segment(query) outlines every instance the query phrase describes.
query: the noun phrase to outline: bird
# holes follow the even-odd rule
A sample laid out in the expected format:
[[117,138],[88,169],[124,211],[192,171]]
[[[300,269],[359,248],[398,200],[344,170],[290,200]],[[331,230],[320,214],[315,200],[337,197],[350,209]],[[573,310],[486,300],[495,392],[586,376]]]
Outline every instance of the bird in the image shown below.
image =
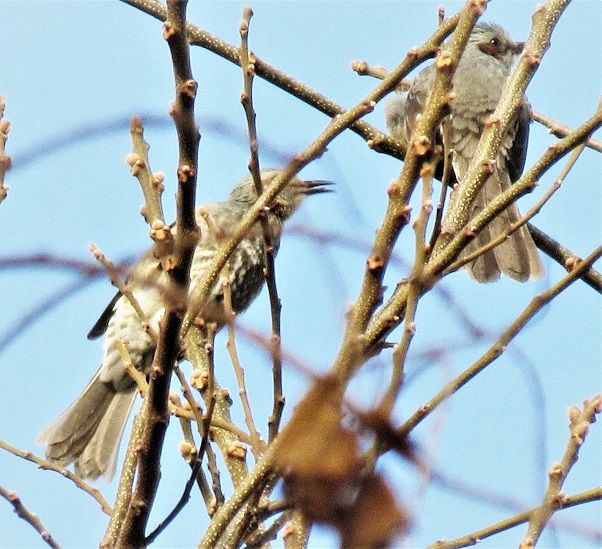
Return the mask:
[[[465,177],[487,120],[494,112],[514,62],[524,47],[524,43],[515,43],[501,26],[490,23],[478,23],[473,29],[458,63],[452,82],[448,133],[454,180],[461,181]],[[517,281],[542,278],[543,269],[539,253],[527,227],[523,225],[499,245],[483,254],[466,266],[468,273],[480,283],[497,281],[502,273]],[[508,188],[520,177],[525,164],[532,110],[527,98],[523,97],[519,111],[503,138],[495,162],[495,167],[471,205],[470,218],[474,217],[497,195]],[[407,146],[418,117],[424,108],[436,74],[436,69],[432,64],[418,73],[407,92],[397,92],[386,106],[386,121],[391,134]],[[520,218],[518,207],[514,202],[489,223],[462,252],[461,257],[488,243]]]
[[[88,334],[90,340],[104,335],[101,366],[79,397],[38,435],[37,442],[46,445],[46,458],[66,466],[73,463],[79,477],[92,480],[102,477],[108,482],[113,477],[121,438],[136,396],[136,384],[123,367],[123,363],[115,344],[121,341],[127,350],[132,364],[140,371],[147,372],[151,365],[156,345],[154,339],[144,327],[146,321],[157,334],[165,306],[161,289],[166,287],[168,275],[150,249],[135,265],[128,276],[128,283],[133,295],[146,317],[143,321],[136,312],[129,299],[118,292]],[[218,329],[226,323],[223,288],[224,276],[230,284],[232,311],[237,314],[246,310],[263,287],[266,258],[264,232],[258,221],[239,243],[210,292],[202,314],[204,321],[215,323]],[[202,231],[194,252],[190,271],[190,293],[207,270],[223,239],[231,234],[244,214],[251,208],[258,197],[252,176],[248,175],[234,187],[225,201],[205,205],[196,209],[196,221]],[[330,191],[328,181],[304,181],[294,176],[269,206],[267,218],[273,237],[273,254],[277,253],[284,223],[293,215],[307,196]],[[260,171],[263,186],[268,185],[280,171],[271,168]]]

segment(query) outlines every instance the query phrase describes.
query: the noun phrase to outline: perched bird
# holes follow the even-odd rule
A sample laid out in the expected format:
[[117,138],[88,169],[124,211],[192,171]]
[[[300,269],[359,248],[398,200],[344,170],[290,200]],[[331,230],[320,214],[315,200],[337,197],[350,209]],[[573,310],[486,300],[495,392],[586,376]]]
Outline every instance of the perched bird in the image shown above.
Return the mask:
[[[461,181],[467,172],[486,122],[495,109],[515,58],[522,52],[525,43],[515,43],[500,26],[492,24],[479,24],[474,27],[452,80],[453,90],[449,120],[449,147],[452,151],[452,168],[456,181]],[[502,243],[467,265],[468,273],[480,283],[498,280],[501,272],[520,282],[541,277],[543,271],[538,251],[527,228],[523,226]],[[496,196],[520,177],[525,163],[529,131],[532,114],[528,101],[524,98],[517,116],[504,137],[495,161],[495,170],[487,180],[471,206],[470,217],[476,215]],[[406,93],[399,93],[387,106],[387,124],[392,134],[403,142],[408,143],[418,115],[422,112],[435,79],[436,69],[430,65],[419,73]],[[489,223],[465,249],[463,256],[488,243],[521,217],[517,205],[513,204]]]
[[[132,378],[124,371],[122,360],[114,344],[119,341],[125,345],[133,364],[139,371],[148,371],[155,349],[155,341],[144,328],[143,323],[127,298],[118,293],[108,306],[88,335],[89,340],[104,335],[103,354],[100,368],[83,392],[71,406],[40,433],[37,442],[46,444],[46,458],[66,465],[74,461],[76,471],[84,478],[95,479],[103,475],[108,481],[113,476],[120,440],[136,395],[136,386]],[[258,197],[251,176],[247,176],[234,187],[226,201],[203,206],[197,210],[197,221],[201,229],[201,237],[194,252],[190,275],[190,287],[191,291],[207,269],[220,245],[220,239],[228,236]],[[245,311],[263,287],[266,256],[262,227],[257,222],[249,233],[245,236],[229,259],[222,273],[230,281],[232,308],[237,313]],[[161,288],[165,288],[168,276],[150,249],[133,268],[129,278],[132,292],[152,328],[157,332],[159,321],[165,309]],[[294,177],[271,204],[267,218],[274,237],[274,254],[278,250],[283,224],[298,208],[306,196],[327,191],[325,181],[303,181]],[[207,303],[202,312],[205,322],[215,322],[219,328],[226,323],[223,288],[219,280],[211,290]],[[279,172],[273,168],[261,171],[262,183],[267,186]]]

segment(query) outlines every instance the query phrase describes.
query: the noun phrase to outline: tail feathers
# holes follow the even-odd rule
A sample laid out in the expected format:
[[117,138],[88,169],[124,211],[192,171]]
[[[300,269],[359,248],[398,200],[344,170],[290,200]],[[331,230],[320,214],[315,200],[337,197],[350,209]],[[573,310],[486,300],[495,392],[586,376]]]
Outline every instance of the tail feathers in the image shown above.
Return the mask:
[[[489,250],[467,265],[466,269],[472,278],[482,283],[497,281],[500,277],[500,270],[493,250]],[[491,224],[484,227],[480,233],[475,238],[465,249],[462,254],[464,256],[468,255],[492,240]],[[482,192],[477,195],[471,207],[471,217],[475,215],[482,210],[485,205],[485,194]]]
[[136,394],[136,389],[134,385],[129,391],[115,393],[106,411],[98,424],[96,429],[89,441],[75,462],[75,467],[78,474],[83,477],[93,479],[103,476],[107,482],[111,480],[114,474],[118,451],[121,440]]
[[35,442],[46,444],[46,458],[67,465],[74,462],[77,472],[85,478],[94,479],[102,475],[108,480],[113,475],[118,446],[135,396],[135,385],[126,392],[117,392],[110,386],[101,381],[98,372],[77,400],[55,420],[41,431]]
[[[478,258],[467,267],[468,272],[479,282],[490,282],[499,279],[501,272],[513,279],[522,282],[531,279],[541,278],[543,271],[540,257],[534,242],[527,228],[523,226],[512,234],[500,244]],[[486,244],[504,232],[512,224],[520,219],[520,213],[516,204],[513,204],[496,216],[465,250],[465,255]],[[498,194],[510,186],[510,182],[506,173],[500,173],[498,177],[493,176],[489,178],[473,204],[473,213],[477,213]]]

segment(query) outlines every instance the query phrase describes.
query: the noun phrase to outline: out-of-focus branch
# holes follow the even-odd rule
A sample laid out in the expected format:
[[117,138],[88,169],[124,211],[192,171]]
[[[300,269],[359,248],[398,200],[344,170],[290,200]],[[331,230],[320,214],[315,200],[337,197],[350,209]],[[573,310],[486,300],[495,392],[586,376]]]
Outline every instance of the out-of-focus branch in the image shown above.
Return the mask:
[[39,468],[54,471],[69,479],[79,488],[91,495],[99,504],[103,512],[108,515],[112,514],[113,510],[101,493],[101,492],[86,482],[80,477],[62,466],[39,457],[30,452],[21,450],[0,439],[0,448],[1,448],[16,456],[36,464]]
[[535,546],[542,532],[555,510],[564,507],[566,496],[561,490],[563,484],[570,470],[577,460],[579,451],[589,430],[591,424],[596,421],[596,414],[602,413],[602,393],[584,401],[583,410],[574,405],[569,408],[570,436],[565,452],[560,462],[552,467],[548,474],[549,478],[549,485],[541,505],[531,515],[527,532],[520,545],[520,549],[528,549]]
[[488,350],[488,351],[463,372],[444,386],[434,397],[420,407],[396,430],[399,437],[405,437],[424,419],[429,415],[444,401],[456,392],[491,363],[501,356],[508,345],[532,318],[546,305],[560,293],[570,286],[577,279],[602,255],[602,246],[600,246],[585,259],[578,262],[573,270],[549,289],[533,298],[529,304]]
[[11,162],[10,157],[5,154],[5,145],[7,140],[10,127],[10,121],[6,119],[3,119],[5,106],[6,106],[6,101],[4,97],[0,96],[0,203],[6,198],[8,190],[8,186],[4,184],[5,174],[10,168]]
[[40,535],[47,545],[48,545],[54,549],[60,549],[58,544],[44,526],[38,516],[27,509],[23,504],[19,496],[14,492],[8,490],[1,486],[0,487],[0,496],[4,497],[13,507],[14,511],[18,517],[24,520],[32,526]]
[[[530,520],[538,510],[540,508],[534,508],[503,520],[497,523],[482,529],[452,540],[445,541],[441,540],[429,545],[427,549],[454,549],[474,545],[486,538],[507,530],[524,523]],[[557,509],[564,509],[594,501],[598,501],[602,499],[602,487],[598,487],[570,496],[565,496]]]

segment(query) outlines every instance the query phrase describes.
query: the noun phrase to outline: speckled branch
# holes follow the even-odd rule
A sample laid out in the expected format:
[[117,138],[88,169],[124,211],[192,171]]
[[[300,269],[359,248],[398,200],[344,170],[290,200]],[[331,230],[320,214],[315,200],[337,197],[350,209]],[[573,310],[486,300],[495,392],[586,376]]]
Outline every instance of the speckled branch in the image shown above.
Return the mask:
[[169,303],[160,324],[160,331],[155,354],[150,372],[150,381],[142,436],[139,448],[136,485],[116,545],[121,546],[144,546],[146,526],[157,490],[160,476],[160,457],[168,420],[168,395],[173,365],[178,358],[180,351],[180,330],[184,313],[186,309],[191,263],[199,232],[195,217],[195,204],[198,146],[200,135],[194,119],[194,104],[197,86],[191,73],[189,50],[185,33],[185,23],[187,2],[183,0],[170,0],[163,35],[168,44],[172,58],[176,92],[176,99],[172,106],[172,113],[178,136],[179,147],[177,208],[174,264],[168,267],[170,292],[177,300],[175,305]]
[[[479,2],[468,2],[462,11],[455,17],[458,21],[450,49],[441,51],[438,56],[437,71],[433,88],[423,112],[410,139],[402,173],[397,181],[393,182],[389,189],[389,202],[384,220],[378,230],[369,256],[359,296],[350,314],[345,336],[332,370],[343,380],[349,380],[355,371],[367,357],[370,350],[370,344],[363,334],[372,318],[374,311],[382,299],[382,281],[395,243],[404,225],[408,223],[411,209],[408,203],[415,186],[420,170],[424,162],[429,162],[434,152],[434,141],[433,136],[436,128],[446,114],[449,107],[449,91],[453,75],[459,59],[474,25],[486,4]],[[405,60],[398,68],[391,72],[383,82],[387,81],[392,74],[398,74],[397,84],[405,75],[405,71],[399,69],[404,65]],[[401,318],[399,315],[396,319],[388,319],[389,324],[398,324]],[[430,39],[417,50],[431,47]],[[407,55],[412,57],[416,49]]]
[[462,229],[468,220],[471,205],[490,174],[492,159],[496,157],[496,153],[509,126],[515,119],[516,114],[521,106],[526,88],[538,68],[545,53],[549,47],[551,34],[559,18],[570,0],[550,0],[544,4],[540,4],[533,16],[531,32],[519,62],[506,83],[495,111],[489,118],[472,161],[465,176],[456,188],[456,198],[445,215],[443,225],[445,229],[438,238],[433,252],[435,256],[439,255],[456,234]]

